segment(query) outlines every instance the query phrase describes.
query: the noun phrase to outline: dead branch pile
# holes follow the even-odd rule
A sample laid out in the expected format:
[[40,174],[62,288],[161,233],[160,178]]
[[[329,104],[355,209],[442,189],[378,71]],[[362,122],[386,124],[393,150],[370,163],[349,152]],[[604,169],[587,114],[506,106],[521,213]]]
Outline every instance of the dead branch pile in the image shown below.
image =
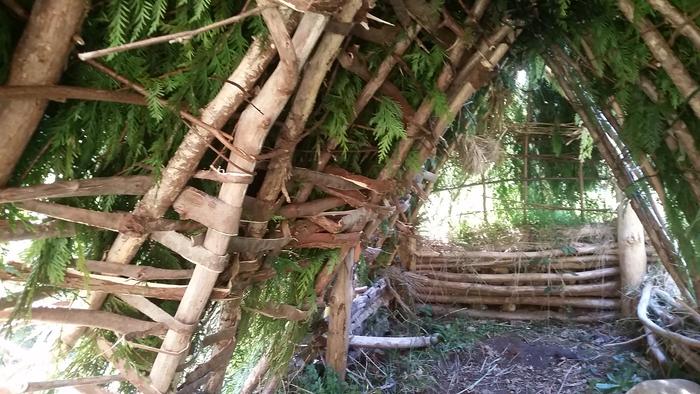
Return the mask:
[[671,360],[687,369],[693,374],[700,374],[700,313],[694,308],[683,301],[673,297],[661,289],[655,288],[651,285],[647,285],[643,290],[637,309],[637,315],[644,327],[647,343],[651,354],[662,368],[667,369],[671,366]]

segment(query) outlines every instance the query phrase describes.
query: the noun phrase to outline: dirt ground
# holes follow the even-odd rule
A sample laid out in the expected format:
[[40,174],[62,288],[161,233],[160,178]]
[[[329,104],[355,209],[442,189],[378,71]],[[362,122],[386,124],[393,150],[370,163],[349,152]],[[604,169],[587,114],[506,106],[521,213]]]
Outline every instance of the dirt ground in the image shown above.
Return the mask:
[[385,316],[380,315],[369,329],[379,335],[422,335],[439,333],[444,341],[432,348],[421,350],[358,352],[352,354],[355,361],[349,367],[348,378],[359,392],[372,393],[572,393],[598,392],[607,393],[624,392],[638,382],[654,376],[653,369],[637,345],[642,341],[634,341],[630,344],[620,344],[636,337],[637,333],[625,322],[594,324],[564,324],[552,322],[504,322],[424,317],[418,320],[404,320],[386,311]]

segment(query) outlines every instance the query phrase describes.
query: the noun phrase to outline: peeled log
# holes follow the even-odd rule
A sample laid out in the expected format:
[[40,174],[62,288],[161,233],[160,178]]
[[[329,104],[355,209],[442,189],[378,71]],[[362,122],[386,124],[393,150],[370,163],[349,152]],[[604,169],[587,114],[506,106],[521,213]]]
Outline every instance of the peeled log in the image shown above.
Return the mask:
[[354,335],[350,337],[349,343],[350,347],[385,349],[403,349],[427,347],[439,343],[439,336],[435,334],[431,336],[409,337],[384,337],[362,336]]
[[540,282],[557,284],[593,280],[613,276],[620,273],[620,269],[615,267],[572,273],[521,273],[499,274],[466,274],[442,272],[424,272],[423,275],[435,279],[457,282],[486,283],[490,284],[497,283],[504,283],[516,285],[520,283],[525,283]]
[[619,299],[597,298],[571,297],[560,297],[556,296],[550,297],[543,296],[539,297],[513,297],[491,296],[464,296],[444,294],[430,294],[418,293],[417,298],[421,301],[429,303],[455,303],[471,305],[504,305],[508,304],[519,305],[531,305],[553,307],[568,306],[580,308],[595,309],[617,309],[621,306]]
[[479,318],[503,320],[558,320],[566,322],[596,322],[613,320],[619,317],[619,314],[615,312],[591,313],[587,312],[581,315],[571,314],[571,315],[563,313],[548,311],[529,311],[509,312],[482,310],[472,310],[464,308],[458,308],[425,304],[418,307],[431,310],[433,315],[447,315],[470,318]]
[[[6,85],[52,85],[59,81],[72,46],[72,38],[79,30],[89,2],[82,0],[39,0],[34,2],[29,19],[13,56]],[[48,101],[41,99],[18,99],[8,102],[3,102],[0,111],[0,186],[4,186],[10,178],[16,165],[43,116]]]
[[439,291],[463,292],[466,294],[477,294],[500,295],[510,296],[518,294],[535,295],[595,295],[619,289],[619,282],[613,281],[605,283],[553,286],[502,286],[471,283],[450,282],[431,279],[424,276],[409,272],[403,272],[407,282],[415,282],[418,289],[429,288]]
[[630,205],[626,203],[621,203],[618,209],[618,238],[620,265],[620,272],[621,288],[623,296],[623,314],[626,316],[634,316],[634,305],[637,292],[641,285],[647,270],[647,259],[645,241],[644,227]]

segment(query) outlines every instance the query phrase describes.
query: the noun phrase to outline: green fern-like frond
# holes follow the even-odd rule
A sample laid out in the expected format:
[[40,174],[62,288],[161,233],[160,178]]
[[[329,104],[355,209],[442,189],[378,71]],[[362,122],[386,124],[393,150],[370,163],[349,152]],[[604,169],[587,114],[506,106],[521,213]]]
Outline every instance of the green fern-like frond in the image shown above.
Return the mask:
[[380,99],[377,111],[374,116],[370,119],[369,124],[374,130],[374,134],[377,145],[379,157],[379,161],[382,162],[387,158],[395,141],[405,138],[406,134],[402,120],[402,112],[400,107],[394,100],[384,97]]

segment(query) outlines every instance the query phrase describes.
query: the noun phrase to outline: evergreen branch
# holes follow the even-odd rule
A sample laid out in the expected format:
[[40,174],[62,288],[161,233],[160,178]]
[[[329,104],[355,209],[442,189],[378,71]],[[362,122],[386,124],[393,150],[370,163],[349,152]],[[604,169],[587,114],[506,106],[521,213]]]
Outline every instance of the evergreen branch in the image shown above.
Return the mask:
[[196,35],[221,27],[238,22],[250,16],[259,14],[263,10],[273,6],[265,6],[255,8],[237,15],[205,26],[197,29],[149,38],[114,47],[88,52],[81,53],[77,56],[84,61],[130,50],[167,42],[173,43],[174,42],[180,43],[190,39]]

